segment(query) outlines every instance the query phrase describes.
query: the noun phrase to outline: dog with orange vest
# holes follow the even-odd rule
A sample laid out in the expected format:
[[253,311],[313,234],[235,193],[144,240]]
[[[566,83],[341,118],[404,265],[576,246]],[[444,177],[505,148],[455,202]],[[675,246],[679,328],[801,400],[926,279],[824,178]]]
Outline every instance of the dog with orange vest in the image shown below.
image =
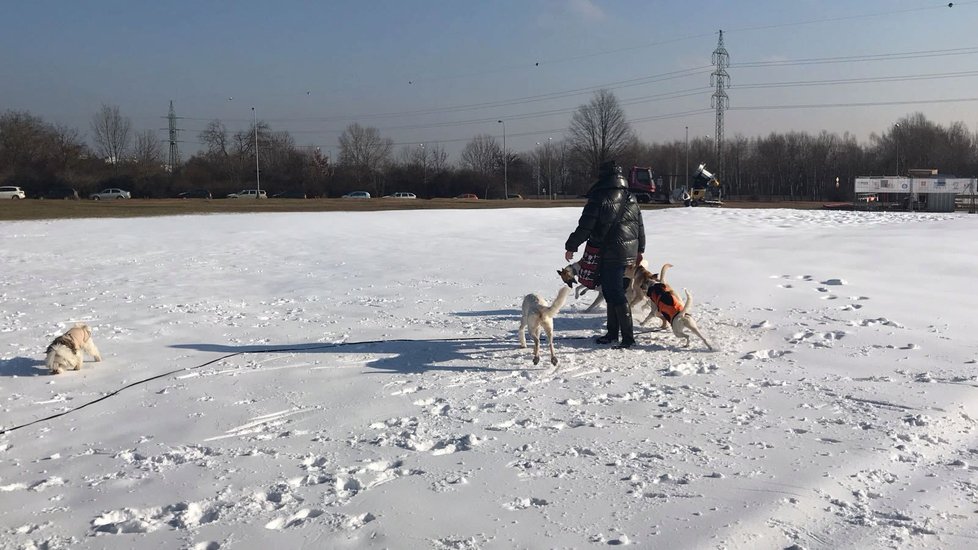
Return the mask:
[[688,290],[684,289],[686,299],[685,304],[665,280],[665,274],[668,268],[674,267],[667,262],[661,268],[658,274],[653,273],[643,268],[637,270],[642,286],[647,288],[646,295],[652,308],[650,314],[641,322],[643,326],[655,316],[661,320],[660,330],[670,326],[676,336],[685,340],[685,347],[689,346],[690,338],[685,331],[689,330],[699,337],[712,352],[714,348],[702,334],[690,313],[692,301],[692,295]]

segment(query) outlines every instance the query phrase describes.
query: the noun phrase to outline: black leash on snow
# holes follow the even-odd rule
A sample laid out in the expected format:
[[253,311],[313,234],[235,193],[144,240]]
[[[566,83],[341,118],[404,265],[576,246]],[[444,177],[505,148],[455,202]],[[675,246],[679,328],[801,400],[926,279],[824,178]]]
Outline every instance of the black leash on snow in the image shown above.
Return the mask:
[[[403,339],[388,339],[357,342],[341,342],[311,346],[306,346],[287,348],[261,348],[231,353],[192,367],[184,367],[133,382],[93,400],[62,412],[9,428],[0,427],[0,435],[61,417],[112,397],[130,388],[181,372],[196,370],[226,359],[237,356],[247,354],[278,353],[310,351],[346,346],[391,343],[417,342],[419,340]],[[456,342],[481,340],[486,341],[495,341],[497,339],[477,337],[467,338],[448,338],[425,340],[432,341]],[[565,337],[560,340],[574,340],[588,339],[592,337]]]

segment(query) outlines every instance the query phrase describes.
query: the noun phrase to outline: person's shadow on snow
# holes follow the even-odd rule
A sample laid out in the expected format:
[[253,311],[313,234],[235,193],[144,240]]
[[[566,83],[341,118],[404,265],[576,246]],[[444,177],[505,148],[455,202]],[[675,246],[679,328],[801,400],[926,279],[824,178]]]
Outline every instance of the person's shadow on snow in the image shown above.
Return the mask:
[[412,340],[397,339],[362,342],[248,345],[205,344],[177,344],[169,347],[173,348],[229,355],[286,353],[307,354],[369,354],[379,356],[363,361],[366,367],[389,373],[418,373],[438,370],[456,372],[518,370],[514,368],[489,366],[495,353],[512,350],[515,346],[509,342],[485,338],[461,338],[445,340],[430,339]]
[[[500,338],[460,336],[456,338],[434,339],[397,339],[355,342],[286,344],[260,344],[244,345],[193,343],[170,345],[171,348],[229,355],[278,353],[329,354],[373,354],[381,356],[365,361],[365,366],[389,373],[417,373],[440,370],[454,372],[479,371],[483,372],[529,370],[538,368],[528,364],[510,367],[489,365],[499,362],[499,353],[519,351],[518,329],[522,312],[516,309],[500,309],[496,310],[454,312],[450,314],[459,317],[492,318],[496,321],[506,321],[512,325],[506,336]],[[568,315],[558,314],[554,321],[555,342],[560,343],[562,334],[566,335],[575,331],[596,329],[596,322],[593,315],[577,315],[570,311]],[[564,336],[564,340],[587,340],[591,337]],[[505,362],[510,363],[512,358],[506,355]]]
[[0,360],[0,376],[11,377],[23,377],[49,375],[49,373],[45,366],[45,361],[27,357],[14,357],[16,358]]

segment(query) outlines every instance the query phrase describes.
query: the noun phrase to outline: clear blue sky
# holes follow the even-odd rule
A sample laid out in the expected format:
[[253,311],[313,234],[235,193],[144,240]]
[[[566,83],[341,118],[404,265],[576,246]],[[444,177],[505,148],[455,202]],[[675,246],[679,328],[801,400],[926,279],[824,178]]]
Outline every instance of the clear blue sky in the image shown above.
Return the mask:
[[715,117],[710,108],[711,57],[721,28],[730,58],[730,110],[726,113],[725,135],[761,136],[776,131],[849,132],[862,141],[888,130],[900,117],[918,111],[937,123],[964,122],[972,132],[978,127],[978,1],[946,2],[892,0],[620,1],[576,0],[394,0],[299,2],[175,0],[170,2],[10,0],[0,10],[0,110],[28,110],[50,122],[73,126],[88,136],[91,117],[102,103],[119,106],[139,130],[164,128],[169,100],[175,101],[185,156],[197,149],[197,134],[210,119],[222,119],[231,130],[248,127],[255,112],[274,129],[290,131],[298,143],[336,152],[338,135],[352,122],[375,127],[401,147],[439,142],[453,154],[477,133],[501,137],[504,118],[509,149],[530,150],[537,142],[561,139],[575,107],[587,102],[597,87],[614,91],[638,134],[649,143],[683,139],[687,125],[691,138],[714,135]]

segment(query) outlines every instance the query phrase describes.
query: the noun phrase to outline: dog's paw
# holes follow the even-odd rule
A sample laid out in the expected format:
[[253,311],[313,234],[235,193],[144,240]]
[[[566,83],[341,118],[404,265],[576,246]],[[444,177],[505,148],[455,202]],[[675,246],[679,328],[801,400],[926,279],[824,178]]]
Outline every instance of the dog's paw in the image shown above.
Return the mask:
[[96,362],[101,362],[102,360],[101,356],[97,355],[93,357],[93,360]]
[[59,368],[55,369],[51,369],[50,372],[53,375],[61,374],[63,371],[63,369]]
[[551,362],[553,366],[557,366],[558,365],[558,361],[557,357],[552,357],[551,360]]
[[533,359],[533,364],[536,365],[538,364],[540,360],[539,356],[534,356]]

